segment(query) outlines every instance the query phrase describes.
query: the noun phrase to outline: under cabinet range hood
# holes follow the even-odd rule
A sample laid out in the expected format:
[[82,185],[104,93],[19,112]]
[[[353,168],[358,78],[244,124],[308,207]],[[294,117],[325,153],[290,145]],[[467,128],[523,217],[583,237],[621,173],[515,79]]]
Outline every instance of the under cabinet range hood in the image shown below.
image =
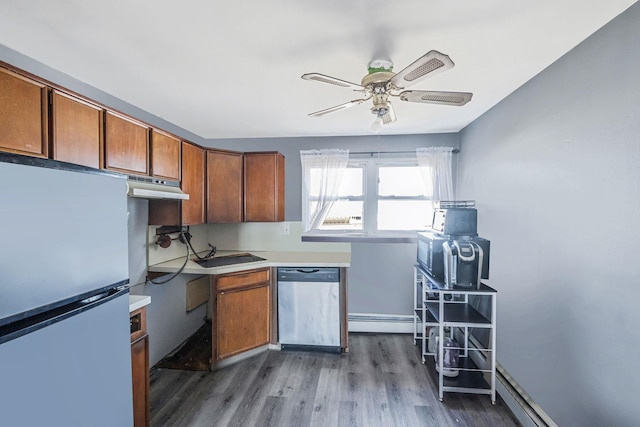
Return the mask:
[[181,191],[179,182],[173,181],[162,180],[155,178],[129,176],[127,182],[127,196],[132,197],[151,199],[164,199],[185,200],[189,200],[189,195]]

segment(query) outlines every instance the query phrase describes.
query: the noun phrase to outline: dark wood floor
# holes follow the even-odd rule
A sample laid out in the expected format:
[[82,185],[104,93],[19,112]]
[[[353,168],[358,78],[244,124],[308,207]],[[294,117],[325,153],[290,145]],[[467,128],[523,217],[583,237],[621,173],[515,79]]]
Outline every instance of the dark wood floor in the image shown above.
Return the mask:
[[151,426],[158,426],[364,426],[368,427],[379,426],[517,426],[518,424],[501,400],[492,406],[489,396],[446,393],[444,402],[438,401],[437,388],[425,366],[420,363],[419,350],[409,335],[381,334],[349,334],[350,353],[340,355],[314,352],[270,351],[212,373],[156,368],[151,372]]

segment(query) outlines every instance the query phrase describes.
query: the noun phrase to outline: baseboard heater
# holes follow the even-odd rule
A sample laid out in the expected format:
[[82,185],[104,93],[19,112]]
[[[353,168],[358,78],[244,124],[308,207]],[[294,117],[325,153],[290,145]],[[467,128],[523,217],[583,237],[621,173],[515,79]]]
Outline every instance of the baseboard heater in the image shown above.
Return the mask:
[[[506,391],[516,402],[534,426],[541,427],[557,427],[558,425],[544,412],[540,406],[533,402],[531,398],[507,372],[498,364],[496,371],[496,380],[504,387]],[[506,403],[506,396],[501,394],[501,396]]]
[[414,324],[413,321],[413,316],[409,315],[377,314],[361,313],[348,313],[348,324],[349,332],[391,333],[413,333]]
[[[550,427],[556,427],[558,426],[532,399],[504,368],[498,363],[496,367],[496,372],[497,392],[523,426]],[[483,366],[486,359],[481,351],[476,351],[470,350],[470,356],[478,366]],[[470,340],[471,346],[477,349],[484,348],[472,334]]]

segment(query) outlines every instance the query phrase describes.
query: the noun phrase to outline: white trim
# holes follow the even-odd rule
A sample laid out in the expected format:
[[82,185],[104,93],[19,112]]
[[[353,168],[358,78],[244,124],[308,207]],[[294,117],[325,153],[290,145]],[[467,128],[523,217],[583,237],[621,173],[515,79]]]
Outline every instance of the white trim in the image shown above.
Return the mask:
[[496,391],[498,395],[502,398],[506,405],[523,427],[540,427],[533,420],[526,412],[511,393],[509,393],[507,389],[503,383],[500,377],[496,382]]
[[542,426],[549,427],[558,427],[558,424],[554,422],[548,414],[536,403],[531,398],[501,365],[498,364],[497,368],[498,378],[497,384],[501,392],[500,395],[512,412],[525,427],[532,426],[538,427]]
[[[496,392],[503,400],[512,413],[523,427],[539,427],[543,426],[550,427],[557,427],[557,424],[536,404],[529,397],[501,365],[497,362],[496,371]],[[481,352],[474,352],[469,353],[474,362],[479,366],[484,365],[484,359]],[[470,336],[471,344],[476,348],[482,347],[473,336]]]
[[348,328],[349,332],[389,333],[413,333],[413,316],[409,315],[394,315],[382,314],[360,313],[349,313],[348,318]]

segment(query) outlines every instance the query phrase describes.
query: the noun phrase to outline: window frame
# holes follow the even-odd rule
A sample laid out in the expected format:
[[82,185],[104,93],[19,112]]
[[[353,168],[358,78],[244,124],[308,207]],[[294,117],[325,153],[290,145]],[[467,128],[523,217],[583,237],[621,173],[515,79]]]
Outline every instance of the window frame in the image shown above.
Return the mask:
[[[363,183],[362,196],[354,196],[352,195],[344,197],[338,197],[336,201],[342,200],[355,201],[363,201],[363,217],[365,216],[366,202],[366,167],[365,162],[352,162],[351,157],[346,168],[360,168],[364,170],[363,175]],[[364,222],[363,225],[363,230],[352,230],[344,229],[330,230],[314,229],[302,234],[311,235],[328,235],[339,234],[339,235],[352,233],[363,234],[364,230]],[[320,197],[308,196],[307,203],[310,203],[319,199]],[[302,173],[306,173],[309,171],[302,171]]]
[[[381,167],[420,167],[415,156],[399,156],[387,157],[367,155],[361,156],[351,154],[349,159],[347,168],[357,167],[362,169],[363,177],[362,181],[363,187],[361,196],[353,196],[341,197],[337,200],[363,201],[363,224],[361,230],[338,229],[328,230],[314,229],[303,233],[303,240],[310,241],[358,241],[362,240],[371,241],[396,241],[400,242],[415,241],[417,232],[426,229],[412,230],[378,230],[378,206],[381,200],[419,200],[432,201],[432,197],[427,195],[423,196],[379,196],[379,171]],[[311,203],[313,199],[308,199],[302,203]]]

